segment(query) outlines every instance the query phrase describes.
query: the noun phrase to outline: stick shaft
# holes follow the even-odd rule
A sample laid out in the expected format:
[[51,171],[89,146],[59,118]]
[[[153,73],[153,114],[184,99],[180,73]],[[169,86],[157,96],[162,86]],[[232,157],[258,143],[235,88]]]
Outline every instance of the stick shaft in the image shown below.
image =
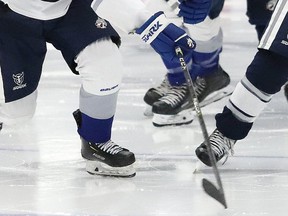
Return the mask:
[[196,93],[194,85],[188,69],[185,61],[183,55],[183,53],[180,47],[177,47],[175,50],[180,62],[187,84],[188,89],[191,96],[196,114],[198,118],[204,139],[204,141],[207,147],[209,156],[217,183],[219,187],[219,191],[223,196],[225,202],[226,204],[225,198],[224,191],[221,180],[217,165],[216,164],[216,160],[215,156],[212,152],[212,149],[211,144],[209,140],[209,137],[205,123],[199,103]]

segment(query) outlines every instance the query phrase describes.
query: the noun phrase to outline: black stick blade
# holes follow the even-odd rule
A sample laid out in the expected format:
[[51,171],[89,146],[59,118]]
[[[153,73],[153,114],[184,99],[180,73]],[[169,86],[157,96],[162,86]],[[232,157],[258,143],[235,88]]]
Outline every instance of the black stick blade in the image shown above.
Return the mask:
[[211,182],[204,178],[202,181],[202,186],[205,192],[210,196],[216,200],[223,205],[226,210],[227,208],[227,206],[225,198],[223,193],[220,192]]

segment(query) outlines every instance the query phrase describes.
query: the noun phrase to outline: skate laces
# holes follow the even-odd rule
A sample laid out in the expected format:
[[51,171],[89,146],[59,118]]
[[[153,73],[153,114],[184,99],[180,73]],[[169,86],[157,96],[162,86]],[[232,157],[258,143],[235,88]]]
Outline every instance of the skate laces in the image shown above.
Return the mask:
[[209,139],[211,144],[212,149],[216,155],[220,158],[224,157],[225,155],[225,159],[223,163],[224,164],[227,160],[230,152],[232,156],[234,155],[234,151],[233,148],[236,141],[228,138],[224,136],[221,132],[216,129],[212,134]]
[[113,142],[113,141],[110,140],[105,143],[96,143],[96,144],[101,150],[105,152],[113,155],[118,153],[119,152],[123,150],[123,148],[122,148],[118,145]]
[[168,82],[167,78],[166,76],[159,86],[156,87],[152,90],[154,91],[158,94],[162,96],[164,96],[166,94],[170,87],[169,80]]
[[173,86],[164,97],[160,98],[160,100],[166,103],[172,105],[170,106],[175,106],[181,102],[185,97],[187,93],[187,85],[183,85],[181,86]]
[[197,96],[199,96],[203,91],[206,87],[206,82],[204,78],[198,77],[197,76],[195,83],[195,91]]

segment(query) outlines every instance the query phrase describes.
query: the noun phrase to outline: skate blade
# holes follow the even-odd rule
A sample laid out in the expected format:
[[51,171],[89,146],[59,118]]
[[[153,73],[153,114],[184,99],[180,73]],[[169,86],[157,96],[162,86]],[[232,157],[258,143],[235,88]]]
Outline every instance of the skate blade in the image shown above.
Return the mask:
[[133,164],[123,167],[112,167],[104,163],[97,161],[92,161],[86,160],[86,170],[89,174],[94,175],[98,175],[116,177],[134,177],[136,174],[135,168],[134,168]]
[[194,119],[194,114],[192,109],[186,109],[188,110],[184,110],[175,115],[166,115],[158,114],[154,113],[152,121],[153,125],[157,127],[170,126],[178,126],[192,123]]
[[233,93],[234,89],[234,87],[230,85],[228,85],[228,86],[224,88],[214,92],[206,97],[201,103],[200,101],[200,107],[204,107],[208,105],[218,101],[224,98],[229,96]]
[[144,116],[148,117],[152,117],[153,116],[152,107],[153,106],[147,105],[143,113],[144,115]]
[[208,167],[208,166],[203,163],[203,162],[199,160],[199,161],[196,162],[194,172],[193,170],[193,174],[201,173],[201,171]]

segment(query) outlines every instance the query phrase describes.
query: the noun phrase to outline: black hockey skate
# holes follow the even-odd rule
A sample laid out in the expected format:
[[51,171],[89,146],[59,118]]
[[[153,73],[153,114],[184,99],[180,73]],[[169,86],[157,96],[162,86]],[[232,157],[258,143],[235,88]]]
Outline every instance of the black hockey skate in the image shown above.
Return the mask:
[[234,89],[230,85],[229,87],[230,82],[230,78],[228,74],[223,70],[221,66],[219,66],[216,72],[214,72],[204,77],[197,77],[195,85],[195,89],[197,97],[200,103],[200,106],[203,107],[207,105],[217,101],[232,94],[232,93]]
[[166,95],[169,90],[171,86],[168,81],[166,75],[164,79],[159,86],[155,87],[149,89],[144,96],[144,102],[149,105],[152,106],[154,102],[158,101],[159,99],[165,95]]
[[[152,109],[153,114],[153,118],[152,123],[156,126],[179,125],[191,123],[194,119],[193,112],[194,107],[186,84],[180,86],[172,86],[165,96],[161,97],[158,101],[154,102]],[[232,94],[233,88],[229,87],[230,79],[229,75],[219,66],[218,70],[204,77],[198,77],[194,82],[195,91],[199,101],[201,107],[205,106],[219,100]]]
[[153,117],[152,121],[153,125],[159,127],[161,126],[176,125],[188,124],[192,122],[194,118],[192,107],[192,103],[190,99],[190,95],[186,84],[179,86],[173,86],[168,93],[164,96],[158,101],[154,103],[152,107]]
[[[134,154],[127,149],[121,147],[110,140],[104,143],[96,143],[90,142],[80,137],[82,142],[81,149],[81,154],[84,159],[86,159],[86,171],[90,174],[95,174],[107,176],[124,177],[132,177],[136,175],[136,172],[133,166],[134,162],[135,162],[135,158]],[[80,110],[76,110],[73,114],[79,128],[81,125],[81,114]]]
[[[213,133],[209,136],[209,140],[211,144],[212,152],[213,152],[215,156],[216,162],[220,161],[223,157],[225,159],[222,164],[223,164],[227,161],[229,154],[233,155],[233,148],[236,142],[235,140],[230,139],[226,137],[217,129],[215,129]],[[208,166],[212,166],[207,147],[205,143],[202,143],[195,151],[195,152],[197,156],[202,162]]]
[[145,94],[143,99],[144,101],[147,105],[146,110],[145,108],[144,115],[147,116],[151,116],[153,115],[152,111],[152,107],[153,103],[157,101],[162,97],[166,95],[169,90],[171,86],[168,80],[166,75],[164,79],[159,86],[148,89],[148,90]]
[[136,173],[133,165],[135,161],[135,157],[133,153],[126,149],[121,147],[110,140],[105,143],[94,143],[88,142],[82,138],[81,139],[82,143],[81,154],[84,159],[86,159],[86,171],[91,174],[95,174],[112,176],[127,177],[133,177]]

